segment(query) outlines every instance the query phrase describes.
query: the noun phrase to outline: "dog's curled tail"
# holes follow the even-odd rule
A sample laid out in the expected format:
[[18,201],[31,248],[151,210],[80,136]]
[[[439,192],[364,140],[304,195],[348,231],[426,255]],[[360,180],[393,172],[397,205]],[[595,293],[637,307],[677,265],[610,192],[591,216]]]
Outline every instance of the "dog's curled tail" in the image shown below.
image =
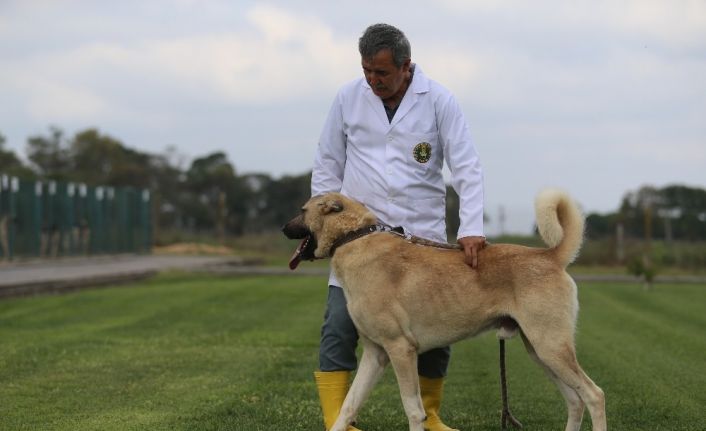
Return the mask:
[[565,267],[569,265],[577,256],[583,240],[584,228],[584,217],[576,204],[566,192],[555,189],[545,189],[538,194],[535,201],[535,209],[539,233],[544,241],[553,251],[559,263]]

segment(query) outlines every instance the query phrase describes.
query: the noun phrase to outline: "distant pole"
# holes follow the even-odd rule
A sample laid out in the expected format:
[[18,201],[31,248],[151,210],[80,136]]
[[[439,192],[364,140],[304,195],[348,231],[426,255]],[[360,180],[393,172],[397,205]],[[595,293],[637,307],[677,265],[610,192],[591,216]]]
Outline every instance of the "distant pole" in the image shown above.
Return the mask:
[[651,249],[652,229],[652,210],[650,205],[646,205],[644,212],[644,227],[646,246],[646,250],[648,253]]
[[[0,178],[0,251],[3,260],[9,260],[9,256],[10,250],[8,236],[8,224],[10,216],[9,211],[9,195],[10,197],[9,182],[7,175],[1,175]],[[8,205],[5,205],[5,201],[7,201]],[[5,209],[5,206],[8,206],[8,209]]]
[[671,220],[674,219],[678,219],[681,215],[681,210],[678,208],[665,209],[667,208],[658,210],[657,215],[663,218],[664,222],[665,236],[665,241],[667,245],[672,245],[673,239],[674,241],[673,230]]
[[625,257],[624,231],[624,226],[622,222],[618,222],[616,226],[616,258],[619,264],[623,264]]
[[647,202],[644,208],[644,222],[645,242],[645,246],[643,256],[643,261],[645,284],[645,289],[650,289],[653,276],[652,273],[651,250],[652,230],[652,210],[651,203]]
[[227,215],[226,195],[223,191],[219,191],[218,197],[217,216],[217,225],[216,223],[217,231],[218,241],[220,245],[224,245],[225,241],[225,227]]
[[505,236],[505,226],[506,216],[505,209],[503,205],[499,205],[499,214],[498,218],[499,222],[499,231],[501,236]]

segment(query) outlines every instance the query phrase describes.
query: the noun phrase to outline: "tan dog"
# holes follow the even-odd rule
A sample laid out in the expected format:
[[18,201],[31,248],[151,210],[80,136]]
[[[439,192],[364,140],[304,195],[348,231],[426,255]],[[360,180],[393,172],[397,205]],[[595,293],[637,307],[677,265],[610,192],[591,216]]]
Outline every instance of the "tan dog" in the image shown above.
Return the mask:
[[565,193],[546,190],[537,197],[536,214],[540,234],[550,248],[540,249],[507,244],[489,245],[479,253],[479,267],[475,270],[465,264],[463,252],[414,244],[396,233],[375,231],[376,217],[361,204],[337,193],[311,198],[302,209],[302,214],[288,223],[283,229],[288,238],[303,239],[289,266],[294,269],[301,259],[332,257],[332,267],[344,290],[349,312],[359,333],[364,350],[358,370],[332,431],[344,431],[354,420],[361,405],[381,376],[388,361],[392,363],[411,431],[422,431],[425,418],[417,376],[417,355],[430,349],[447,345],[492,329],[507,328],[509,322],[516,323],[528,352],[558,386],[568,405],[567,431],[579,431],[585,406],[589,409],[594,431],[606,431],[604,392],[582,371],[576,359],[574,337],[578,308],[576,285],[565,269],[577,254],[583,238],[583,217],[574,203]]

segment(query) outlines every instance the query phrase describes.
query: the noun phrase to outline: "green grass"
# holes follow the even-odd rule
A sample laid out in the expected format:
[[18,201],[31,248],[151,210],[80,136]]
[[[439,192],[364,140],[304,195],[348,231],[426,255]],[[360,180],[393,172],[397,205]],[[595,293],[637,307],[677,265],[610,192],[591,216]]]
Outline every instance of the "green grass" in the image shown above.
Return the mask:
[[[312,374],[317,364],[318,336],[326,294],[325,277],[258,277],[222,278],[170,273],[136,285],[53,296],[0,301],[0,430],[322,430]],[[706,285],[659,285],[648,293],[637,284],[583,284],[580,288],[581,311],[577,341],[579,359],[586,372],[606,391],[608,420],[610,430],[704,430],[703,410],[706,405]],[[500,405],[496,341],[492,334],[454,346],[442,413],[447,422],[463,430],[498,430]],[[558,430],[564,427],[566,413],[562,397],[540,370],[528,359],[518,339],[508,344],[509,395],[514,412],[528,430]],[[359,416],[359,427],[366,431],[383,431],[407,429],[393,374],[389,369]],[[588,414],[581,429],[591,429]]]

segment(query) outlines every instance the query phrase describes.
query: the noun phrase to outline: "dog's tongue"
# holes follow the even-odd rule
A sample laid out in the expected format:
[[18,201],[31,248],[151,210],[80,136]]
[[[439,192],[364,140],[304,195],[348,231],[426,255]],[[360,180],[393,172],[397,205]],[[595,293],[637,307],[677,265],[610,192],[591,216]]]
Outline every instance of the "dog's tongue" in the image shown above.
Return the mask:
[[296,249],[291,258],[290,257],[289,266],[290,270],[295,270],[301,261],[301,254],[307,241],[306,237],[305,240],[304,238]]

